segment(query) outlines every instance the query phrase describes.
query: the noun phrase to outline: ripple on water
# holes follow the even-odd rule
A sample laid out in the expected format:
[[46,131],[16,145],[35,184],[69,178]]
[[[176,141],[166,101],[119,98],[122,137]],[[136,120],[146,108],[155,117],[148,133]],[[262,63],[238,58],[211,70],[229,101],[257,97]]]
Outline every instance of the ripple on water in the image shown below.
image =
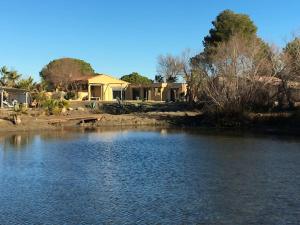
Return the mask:
[[300,141],[296,139],[281,139],[270,137],[210,135],[175,131],[150,131],[125,130],[119,131],[80,133],[76,132],[39,134],[22,134],[0,138],[0,224],[114,224],[252,224],[297,224],[300,219]]

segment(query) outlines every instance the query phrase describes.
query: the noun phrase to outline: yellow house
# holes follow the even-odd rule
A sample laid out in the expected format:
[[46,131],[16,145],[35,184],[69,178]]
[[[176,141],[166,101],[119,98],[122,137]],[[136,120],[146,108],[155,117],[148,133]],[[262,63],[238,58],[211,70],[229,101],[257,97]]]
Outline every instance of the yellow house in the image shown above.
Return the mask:
[[113,76],[111,76],[103,74],[96,74],[98,75],[86,77],[79,79],[76,80],[76,82],[79,86],[78,97],[78,99],[82,100],[86,99],[87,100],[112,101],[118,98],[122,100],[123,99],[125,98],[125,91],[130,83],[111,77]]
[[102,74],[98,74],[94,76],[90,76],[82,77],[73,81],[78,85],[78,100],[85,100],[108,101],[112,101],[117,99],[124,100],[135,100],[158,101],[176,101],[183,98],[186,94],[187,90],[187,85],[184,83],[154,83],[145,85],[141,85],[131,84],[127,82],[120,80],[108,75]]

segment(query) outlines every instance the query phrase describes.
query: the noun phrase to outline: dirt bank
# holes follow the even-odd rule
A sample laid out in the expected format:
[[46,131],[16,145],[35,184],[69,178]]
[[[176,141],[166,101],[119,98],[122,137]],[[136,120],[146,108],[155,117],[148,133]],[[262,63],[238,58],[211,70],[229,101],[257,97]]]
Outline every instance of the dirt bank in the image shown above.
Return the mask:
[[139,127],[145,126],[158,127],[176,127],[215,128],[220,129],[227,128],[235,130],[240,129],[267,131],[300,135],[300,114],[291,112],[277,113],[249,113],[245,115],[237,117],[216,117],[209,115],[205,115],[198,111],[193,110],[171,111],[163,111],[135,112],[119,115],[101,112],[96,112],[92,110],[82,108],[75,110],[67,111],[61,115],[45,115],[43,110],[30,110],[25,114],[21,114],[21,125],[16,125],[12,122],[11,118],[14,112],[5,110],[0,111],[0,133],[6,132],[47,130],[71,127],[70,128],[82,127],[93,128],[130,126]]
[[1,111],[0,116],[0,132],[17,131],[23,131],[46,130],[55,129],[63,127],[90,127],[135,126],[172,126],[171,120],[180,117],[193,116],[198,114],[194,112],[157,112],[139,113],[135,113],[119,115],[115,115],[104,113],[98,113],[96,114],[87,110],[81,111],[79,110],[69,111],[61,115],[44,115],[41,111],[35,110],[31,110],[26,114],[20,114],[21,121],[21,125],[16,125],[12,122],[11,118],[14,113],[13,111]]

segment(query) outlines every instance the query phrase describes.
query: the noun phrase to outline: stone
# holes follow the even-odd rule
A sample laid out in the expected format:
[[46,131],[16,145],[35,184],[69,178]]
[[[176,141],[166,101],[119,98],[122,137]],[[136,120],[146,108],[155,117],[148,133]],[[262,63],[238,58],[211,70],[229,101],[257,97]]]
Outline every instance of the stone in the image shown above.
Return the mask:
[[64,106],[61,111],[62,113],[66,113],[67,110]]
[[21,116],[19,115],[13,115],[13,122],[16,126],[17,125],[21,124]]

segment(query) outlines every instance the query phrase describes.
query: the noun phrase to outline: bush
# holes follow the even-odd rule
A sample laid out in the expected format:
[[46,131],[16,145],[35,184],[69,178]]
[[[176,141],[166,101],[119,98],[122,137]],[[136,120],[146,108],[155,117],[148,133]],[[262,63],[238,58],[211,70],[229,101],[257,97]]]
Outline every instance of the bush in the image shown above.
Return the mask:
[[46,111],[48,115],[57,115],[61,114],[63,108],[68,107],[68,102],[65,100],[49,99],[47,99],[47,100],[43,102],[43,107]]
[[64,97],[66,100],[74,99],[76,96],[75,92],[67,92]]
[[61,100],[65,98],[66,93],[62,91],[56,91],[58,92],[53,92],[52,94],[52,98],[57,100]]
[[18,103],[14,105],[14,112],[23,114],[27,114],[28,108],[25,106],[27,105],[25,105],[21,103],[22,104]]
[[49,95],[48,97],[45,91],[41,91],[43,92],[39,92],[33,93],[31,95],[33,100],[37,100],[36,101],[38,104],[39,105],[43,102],[47,100],[48,98],[49,100]]

